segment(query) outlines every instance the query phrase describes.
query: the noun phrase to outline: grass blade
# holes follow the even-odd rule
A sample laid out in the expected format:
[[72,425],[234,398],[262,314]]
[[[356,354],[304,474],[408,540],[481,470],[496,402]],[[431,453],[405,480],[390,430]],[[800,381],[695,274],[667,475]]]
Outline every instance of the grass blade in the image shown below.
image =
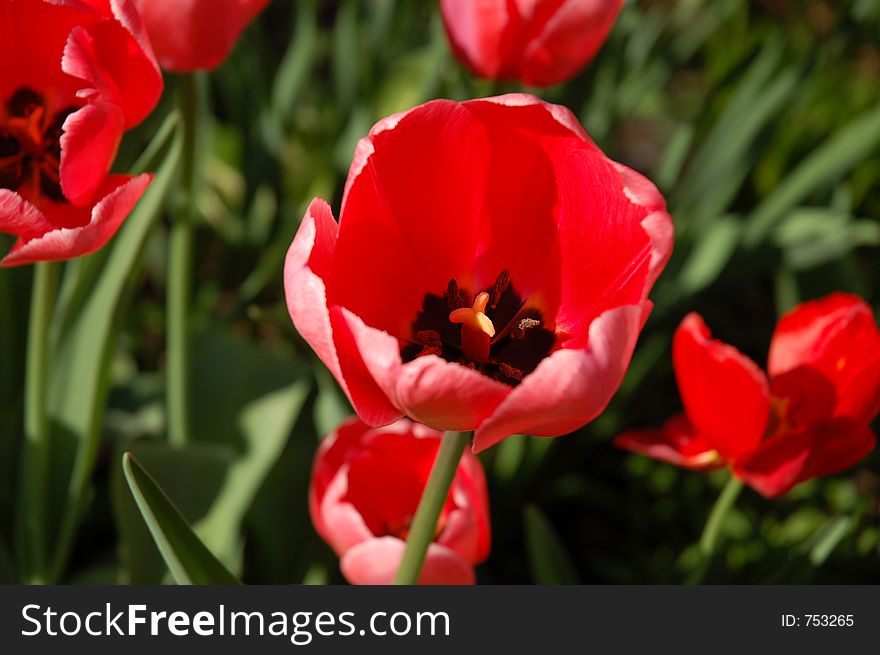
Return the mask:
[[129,453],[124,453],[122,463],[125,477],[137,505],[175,581],[179,584],[214,584],[233,585],[240,584],[239,580],[228,571],[200,540],[177,508],[148,473]]
[[164,204],[166,196],[175,178],[181,150],[181,142],[177,131],[154,180],[117,235],[102,272],[90,286],[85,302],[62,336],[53,355],[54,369],[49,391],[49,410],[57,445],[63,443],[67,448],[56,449],[58,459],[73,456],[73,462],[55,461],[56,471],[69,471],[69,480],[62,478],[54,500],[64,513],[56,519],[60,526],[52,567],[52,579],[57,580],[63,571],[92,473],[100,439],[100,428],[117,323],[132,286],[133,274],[139,267],[147,238]]
[[816,190],[829,185],[875,151],[880,145],[880,108],[873,108],[853,121],[838,132],[800,164],[772,195],[762,202],[749,219],[744,236],[744,246],[755,247],[765,240],[769,232],[785,214]]

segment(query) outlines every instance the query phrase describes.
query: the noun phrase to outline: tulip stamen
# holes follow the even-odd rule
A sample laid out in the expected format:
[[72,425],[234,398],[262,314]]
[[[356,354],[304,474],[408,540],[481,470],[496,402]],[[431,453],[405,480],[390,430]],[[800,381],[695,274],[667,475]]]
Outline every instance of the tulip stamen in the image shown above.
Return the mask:
[[541,311],[536,307],[529,307],[514,287],[508,273],[505,269],[498,275],[494,284],[473,296],[467,288],[460,287],[456,279],[451,277],[443,294],[426,294],[421,309],[411,324],[409,340],[401,348],[402,360],[408,362],[420,357],[433,355],[467,367],[500,382],[513,386],[520,384],[554,348],[556,335],[552,327],[548,326]]
[[489,299],[489,294],[483,291],[475,299],[471,308],[464,307],[453,310],[449,315],[449,319],[452,323],[461,324],[461,341],[462,351],[467,358],[475,363],[484,364],[489,361],[489,355],[491,338],[495,336],[495,328],[492,321],[485,312]]
[[22,86],[5,103],[5,119],[0,111],[0,187],[18,191],[26,189],[31,199],[41,196],[55,202],[62,202],[66,200],[61,188],[59,172],[61,155],[60,142],[64,120],[77,108],[69,107],[53,115],[48,112],[41,94]]

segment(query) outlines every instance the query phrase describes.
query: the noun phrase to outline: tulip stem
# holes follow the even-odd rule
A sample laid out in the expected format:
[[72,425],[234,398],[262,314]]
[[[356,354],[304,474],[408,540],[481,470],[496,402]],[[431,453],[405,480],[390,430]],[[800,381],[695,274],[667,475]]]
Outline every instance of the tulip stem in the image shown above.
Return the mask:
[[687,584],[699,584],[705,576],[711,563],[714,552],[719,540],[720,532],[725,520],[736,501],[743,487],[743,483],[732,475],[723,488],[710,513],[698,545],[699,555],[699,560],[687,580]]
[[58,279],[58,264],[54,262],[41,262],[35,265],[30,312],[30,318],[26,360],[25,389],[25,441],[23,450],[20,505],[18,514],[21,528],[18,532],[23,542],[18,545],[23,559],[25,581],[32,584],[44,582],[46,550],[45,532],[47,525],[47,490],[49,477],[50,425],[47,412],[47,399],[49,331]]
[[412,585],[417,583],[423,566],[428,548],[435,536],[437,523],[453,482],[462,455],[469,442],[470,433],[447,432],[443,438],[411,526],[403,556],[394,580],[395,585]]
[[181,203],[170,228],[167,279],[167,371],[166,400],[168,416],[168,439],[173,445],[182,446],[188,441],[190,428],[189,417],[189,356],[188,313],[192,272],[197,145],[198,116],[200,111],[201,97],[199,80],[194,74],[180,76],[180,99],[183,134],[183,143],[181,181]]

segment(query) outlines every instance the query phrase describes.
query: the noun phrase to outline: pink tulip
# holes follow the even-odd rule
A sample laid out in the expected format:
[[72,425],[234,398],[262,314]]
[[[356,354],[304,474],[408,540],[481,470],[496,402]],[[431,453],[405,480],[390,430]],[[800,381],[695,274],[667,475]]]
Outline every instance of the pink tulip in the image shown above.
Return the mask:
[[[342,573],[351,584],[390,584],[401,561],[407,535],[441,441],[442,433],[404,419],[384,428],[372,428],[356,418],[351,418],[323,440],[315,457],[310,488],[310,512],[315,529],[340,557]],[[488,499],[483,471],[478,459],[469,452],[464,452],[419,578],[419,584],[474,584],[474,565],[486,559],[490,546]]]

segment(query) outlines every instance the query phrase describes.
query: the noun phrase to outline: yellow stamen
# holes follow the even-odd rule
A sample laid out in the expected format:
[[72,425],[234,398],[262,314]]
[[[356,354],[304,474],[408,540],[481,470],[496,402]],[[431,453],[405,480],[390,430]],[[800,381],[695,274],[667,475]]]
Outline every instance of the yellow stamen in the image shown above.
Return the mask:
[[495,336],[495,327],[485,312],[489,299],[489,293],[483,292],[476,297],[471,308],[460,308],[452,311],[448,317],[451,322],[461,324],[461,332],[462,350],[467,358],[477,363],[484,363],[488,362],[490,342],[491,338]]
[[7,122],[7,126],[27,150],[37,152],[41,149],[43,140],[42,127],[42,122],[45,111],[42,107],[38,107],[25,117],[18,117],[10,118]]

